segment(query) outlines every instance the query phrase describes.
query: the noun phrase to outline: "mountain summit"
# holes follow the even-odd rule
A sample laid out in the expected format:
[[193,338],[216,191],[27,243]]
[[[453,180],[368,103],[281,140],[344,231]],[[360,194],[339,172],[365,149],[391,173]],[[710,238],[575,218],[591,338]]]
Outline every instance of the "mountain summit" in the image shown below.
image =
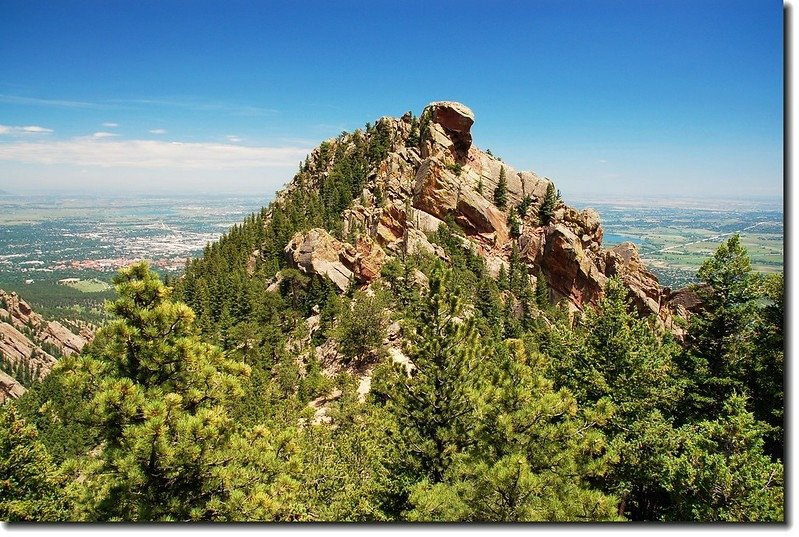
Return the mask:
[[[679,333],[672,321],[673,311],[684,313],[682,306],[670,303],[671,292],[660,287],[657,278],[642,265],[636,245],[627,242],[607,250],[602,247],[603,232],[597,212],[591,208],[581,211],[564,205],[551,180],[529,171],[519,171],[472,143],[471,129],[476,117],[469,107],[457,102],[440,101],[429,104],[418,119],[410,111],[400,118],[383,117],[366,129],[325,141],[313,151],[291,183],[277,197],[278,206],[299,190],[314,191],[328,200],[342,197],[340,213],[330,229],[316,228],[293,235],[284,249],[292,265],[304,272],[324,275],[345,291],[351,279],[362,285],[379,278],[381,265],[392,256],[424,251],[446,258],[444,251],[428,237],[445,222],[458,230],[463,247],[483,257],[493,278],[509,270],[511,256],[518,255],[534,288],[542,274],[547,283],[552,303],[564,300],[572,310],[581,310],[599,300],[609,277],[620,276],[641,314],[655,314],[666,326]],[[347,184],[355,189],[344,193],[335,182],[353,168],[354,155],[363,151],[364,146],[372,159],[363,172],[362,184]]]

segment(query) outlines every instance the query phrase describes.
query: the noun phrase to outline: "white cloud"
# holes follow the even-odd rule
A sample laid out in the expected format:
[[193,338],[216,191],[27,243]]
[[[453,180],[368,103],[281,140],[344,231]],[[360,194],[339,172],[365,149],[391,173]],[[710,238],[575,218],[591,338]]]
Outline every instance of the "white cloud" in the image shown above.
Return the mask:
[[149,130],[149,133],[154,134],[160,135],[161,134],[165,134],[168,132],[164,129],[162,129],[158,128],[160,129],[155,129]]
[[229,142],[233,143],[237,143],[242,141],[242,138],[236,135],[227,135],[226,138]]
[[0,102],[12,104],[16,104],[40,106],[52,106],[68,108],[93,109],[105,109],[110,108],[108,105],[97,103],[56,99],[48,99],[32,98],[12,95],[0,94]]
[[200,169],[213,170],[289,166],[293,166],[305,157],[311,148],[306,147],[253,147],[216,143],[180,143],[151,140],[113,140],[102,137],[92,136],[60,141],[36,142],[19,142],[0,144],[0,161],[11,161],[40,164],[65,164],[84,166],[162,169]]
[[101,125],[104,127],[111,128],[115,128],[119,126],[117,123],[111,122],[106,122]]
[[0,135],[10,135],[14,136],[30,134],[48,134],[54,132],[52,129],[34,125],[26,126],[14,126],[0,125]]
[[92,136],[95,138],[105,138],[118,136],[117,134],[108,132],[95,132]]

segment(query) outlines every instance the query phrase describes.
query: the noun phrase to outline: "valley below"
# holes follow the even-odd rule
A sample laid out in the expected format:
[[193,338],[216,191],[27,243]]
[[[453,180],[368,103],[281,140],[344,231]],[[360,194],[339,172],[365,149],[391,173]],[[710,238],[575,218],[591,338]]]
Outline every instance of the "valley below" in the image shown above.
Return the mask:
[[[140,259],[148,259],[152,267],[163,275],[178,276],[184,270],[187,259],[200,257],[206,245],[216,240],[234,224],[269,203],[271,197],[262,195],[187,195],[150,198],[39,196],[0,196],[0,288],[20,294],[39,310],[57,317],[74,317],[96,322],[104,318],[103,301],[113,297],[110,281],[118,270]],[[642,260],[663,285],[676,289],[696,281],[695,274],[701,265],[730,234],[738,232],[756,271],[767,273],[783,271],[784,231],[782,206],[778,200],[703,200],[688,198],[641,198],[609,199],[598,197],[567,197],[567,203],[581,209],[592,206],[599,213],[604,232],[603,246],[609,248],[624,242],[633,242],[638,246]]]

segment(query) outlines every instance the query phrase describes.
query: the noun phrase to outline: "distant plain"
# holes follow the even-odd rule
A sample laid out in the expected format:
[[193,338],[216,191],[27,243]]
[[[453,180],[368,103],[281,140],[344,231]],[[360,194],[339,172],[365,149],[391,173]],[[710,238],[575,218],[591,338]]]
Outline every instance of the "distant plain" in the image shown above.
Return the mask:
[[[97,321],[104,317],[102,302],[114,295],[108,285],[117,269],[138,259],[149,259],[161,274],[179,275],[187,258],[201,256],[205,246],[247,216],[270,203],[269,195],[190,195],[150,197],[44,196],[0,195],[0,288],[19,293],[34,305],[59,317],[74,315]],[[604,199],[600,197],[566,198],[565,203],[580,209],[592,207],[598,211],[604,231],[604,248],[629,241],[638,246],[641,257],[664,286],[678,288],[695,281],[695,273],[701,265],[731,233],[739,232],[756,270],[765,273],[783,271],[784,245],[783,207],[780,199],[748,200],[713,200],[685,198]],[[81,281],[58,285],[57,281],[76,277]]]

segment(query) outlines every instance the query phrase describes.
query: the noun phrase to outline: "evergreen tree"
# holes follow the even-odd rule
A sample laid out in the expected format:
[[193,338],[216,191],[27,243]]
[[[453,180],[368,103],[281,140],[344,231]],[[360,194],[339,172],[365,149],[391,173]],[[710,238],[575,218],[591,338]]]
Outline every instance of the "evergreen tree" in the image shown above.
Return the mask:
[[326,414],[331,423],[319,422],[303,428],[301,432],[303,486],[301,492],[306,509],[301,519],[315,521],[389,521],[389,515],[383,510],[386,497],[396,484],[388,470],[389,462],[398,455],[392,451],[391,435],[396,433],[392,422],[383,409],[359,401],[354,378],[350,375],[340,375],[335,381],[341,394],[337,400],[329,404]]
[[469,432],[474,426],[474,404],[471,393],[472,379],[479,365],[477,358],[480,354],[473,318],[462,319],[462,300],[448,286],[448,274],[437,267],[431,279],[429,291],[415,326],[416,334],[406,352],[413,366],[413,372],[409,377],[403,367],[396,366],[375,374],[373,385],[374,395],[378,401],[384,401],[387,409],[396,418],[399,435],[401,460],[397,461],[397,478],[404,482],[413,483],[426,479],[431,483],[440,482],[453,457],[470,443]]
[[508,193],[507,190],[507,183],[506,174],[504,166],[501,166],[500,172],[497,186],[494,192],[494,202],[497,207],[501,209],[506,209],[508,199],[507,198]]
[[[696,287],[696,291],[702,302],[702,311],[690,318],[689,337],[689,349],[684,358],[688,379],[691,384],[689,403],[695,417],[702,417],[719,414],[723,404],[733,393],[751,394],[753,388],[750,384],[757,361],[755,357],[758,325],[758,303],[761,294],[759,277],[752,272],[750,260],[736,233],[725,243],[721,244],[713,256],[704,262],[697,274],[702,284]],[[781,377],[781,364],[773,364],[779,368]]]
[[620,498],[619,513],[634,519],[658,519],[667,503],[658,465],[670,454],[663,451],[671,424],[664,416],[671,416],[682,393],[677,366],[673,360],[679,350],[674,343],[656,334],[646,320],[630,312],[626,286],[617,278],[610,278],[596,310],[588,309],[576,328],[560,322],[552,330],[544,347],[552,358],[553,378],[573,392],[581,405],[590,405],[607,398],[617,410],[604,427],[611,449],[618,459],[614,466],[603,478],[604,489]]
[[785,301],[784,293],[785,287],[784,277],[781,273],[767,276],[762,285],[761,299],[764,303],[760,308],[756,329],[755,344],[752,364],[749,368],[747,384],[750,388],[751,405],[753,413],[757,419],[767,423],[771,428],[766,433],[766,450],[776,459],[783,460],[784,438],[784,351],[785,345],[783,332]]
[[544,199],[539,210],[539,221],[541,225],[549,225],[555,209],[559,200],[559,196],[556,192],[554,185],[550,182],[548,184]]
[[420,130],[419,119],[413,116],[411,120],[411,127],[410,132],[408,138],[406,142],[406,147],[411,147],[418,148],[420,144]]
[[666,483],[674,497],[673,508],[667,515],[668,520],[715,522],[713,521],[742,522],[784,521],[784,468],[780,462],[773,462],[763,451],[763,428],[746,409],[744,398],[735,396],[725,402],[720,417],[681,428],[680,453],[671,466],[672,478]]
[[565,390],[554,391],[551,381],[543,377],[545,369],[543,356],[526,354],[519,341],[511,341],[510,345],[498,344],[489,355],[493,357],[491,372],[474,384],[475,392],[480,394],[475,415],[477,424],[470,432],[475,442],[468,449],[455,455],[441,482],[423,481],[412,490],[411,501],[415,507],[408,515],[413,520],[484,521],[594,521],[615,519],[615,500],[590,487],[589,478],[601,474],[607,466],[603,456],[604,438],[595,426],[606,419],[611,409],[602,404],[588,412],[579,411],[573,397]]
[[[63,359],[56,368],[76,392],[89,394],[89,402],[79,418],[95,426],[101,436],[96,456],[74,464],[73,471],[81,474],[71,487],[76,496],[76,517],[85,520],[108,520],[269,519],[284,515],[285,504],[276,505],[271,494],[282,460],[276,454],[275,440],[263,429],[236,435],[229,413],[232,403],[242,395],[242,383],[251,369],[244,364],[226,359],[219,348],[201,342],[193,327],[194,314],[186,305],[169,300],[170,292],[144,262],[122,270],[114,280],[119,297],[109,308],[118,318],[103,328],[82,355]],[[264,476],[255,481],[253,475]]]
[[521,231],[521,223],[518,217],[515,213],[511,211],[508,215],[507,222],[509,230],[511,237],[516,238],[520,237]]
[[535,301],[538,308],[545,311],[551,308],[549,285],[548,284],[542,269],[539,267],[536,283],[535,292]]
[[388,318],[385,310],[388,304],[387,296],[381,290],[371,296],[361,291],[356,291],[354,299],[343,304],[342,309],[344,313],[340,318],[334,333],[337,340],[339,349],[347,360],[360,362],[371,356],[376,357],[380,356],[386,329],[388,325]]
[[13,403],[0,407],[0,520],[13,522],[24,521],[49,522],[70,520],[68,501],[63,492],[67,481],[58,470],[44,446],[38,439],[37,430],[21,418]]

